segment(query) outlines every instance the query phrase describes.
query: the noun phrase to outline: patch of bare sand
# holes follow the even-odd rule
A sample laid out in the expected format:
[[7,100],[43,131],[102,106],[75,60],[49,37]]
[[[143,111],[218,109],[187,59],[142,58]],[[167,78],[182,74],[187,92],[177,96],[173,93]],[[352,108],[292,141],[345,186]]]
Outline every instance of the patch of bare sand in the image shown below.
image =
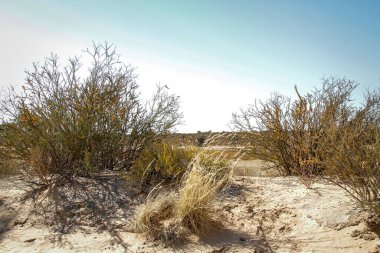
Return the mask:
[[269,251],[278,252],[367,252],[375,247],[379,242],[379,236],[367,230],[365,222],[368,213],[358,208],[353,200],[349,198],[343,190],[335,186],[324,182],[314,183],[310,189],[301,184],[298,178],[288,177],[265,178],[261,177],[241,177],[236,179],[236,186],[243,188],[240,202],[226,203],[224,209],[229,211],[232,223],[236,225],[240,224],[240,230],[252,235],[259,235],[267,241],[270,247]]
[[[61,209],[67,211],[65,221],[74,226],[69,230],[61,230],[57,223],[48,219],[53,219],[51,207],[44,209],[47,213],[43,215],[39,212],[32,212],[32,202],[25,201],[25,188],[20,181],[9,179],[0,179],[0,252],[211,252],[357,252],[368,252],[380,243],[378,235],[367,230],[365,219],[369,214],[359,208],[340,188],[324,182],[314,183],[311,188],[306,188],[296,177],[246,177],[236,176],[232,185],[226,192],[226,197],[220,201],[220,207],[225,217],[226,228],[217,232],[214,236],[207,238],[192,237],[186,244],[169,247],[157,241],[152,241],[141,234],[133,233],[130,225],[133,221],[133,211],[143,200],[143,196],[126,188],[121,188],[117,194],[106,192],[93,185],[86,186],[89,191],[93,193],[85,196],[72,196],[70,207]],[[46,224],[54,224],[51,228]]]

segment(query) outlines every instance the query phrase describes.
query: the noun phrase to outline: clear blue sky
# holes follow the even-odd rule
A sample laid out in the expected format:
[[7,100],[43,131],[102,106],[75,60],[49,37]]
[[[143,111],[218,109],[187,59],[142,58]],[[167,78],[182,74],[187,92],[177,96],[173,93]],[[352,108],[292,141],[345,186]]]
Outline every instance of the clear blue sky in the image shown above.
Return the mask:
[[171,91],[181,96],[186,125],[178,127],[180,131],[188,132],[212,130],[216,131],[227,130],[232,112],[253,102],[255,98],[267,98],[273,90],[290,96],[296,83],[303,92],[319,85],[321,76],[344,76],[360,83],[362,89],[380,87],[380,1],[352,1],[348,0],[322,1],[252,1],[104,1],[34,1],[0,0],[0,29],[1,33],[0,48],[0,86],[21,85],[24,77],[23,70],[30,67],[32,62],[41,60],[52,51],[59,53],[64,60],[67,56],[81,54],[81,50],[91,45],[91,41],[99,42],[107,41],[115,44],[124,61],[137,67],[138,81],[144,94],[150,94],[158,82],[168,85]]

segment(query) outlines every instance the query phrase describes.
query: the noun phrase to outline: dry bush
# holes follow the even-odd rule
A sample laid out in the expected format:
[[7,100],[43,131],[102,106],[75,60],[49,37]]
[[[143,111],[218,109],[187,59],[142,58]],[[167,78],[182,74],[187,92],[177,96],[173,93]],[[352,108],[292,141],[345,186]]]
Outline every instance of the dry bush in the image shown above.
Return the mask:
[[327,130],[325,141],[319,151],[321,157],[330,179],[339,186],[346,190],[353,197],[363,205],[369,207],[380,216],[380,90],[372,92],[367,92],[365,103],[360,107],[350,111],[347,123],[343,126],[336,126]]
[[136,160],[131,169],[130,174],[133,180],[139,180],[146,184],[154,184],[158,182],[165,181],[166,183],[179,181],[188,168],[189,165],[197,154],[198,150],[197,148],[185,146],[186,147],[179,147],[171,145],[165,141],[157,141],[143,151],[137,160]]
[[216,229],[223,225],[221,215],[219,210],[215,205],[218,197],[223,188],[226,187],[232,173],[230,168],[230,173],[224,173],[223,177],[220,176],[219,171],[204,167],[198,155],[191,164],[191,170],[186,172],[181,181],[178,191],[174,190],[169,193],[161,193],[154,196],[150,194],[145,203],[137,209],[136,216],[136,226],[138,231],[144,232],[167,243],[173,243],[184,240],[188,235],[193,234],[200,236],[208,236]]
[[351,94],[357,85],[352,81],[344,79],[323,79],[322,89],[316,89],[305,95],[301,95],[296,88],[297,99],[292,102],[291,98],[274,93],[268,101],[256,101],[254,105],[250,105],[247,109],[242,109],[239,113],[233,114],[233,124],[237,130],[244,132],[251,140],[248,149],[249,154],[254,157],[273,163],[278,170],[283,174],[288,175],[303,175],[308,176],[322,173],[324,169],[321,162],[321,158],[317,151],[325,136],[328,129],[345,123],[347,113],[351,107]]
[[116,53],[113,46],[105,45],[94,45],[92,49],[86,51],[86,55],[93,59],[87,73],[81,69],[80,58],[70,59],[68,66],[60,67],[57,55],[47,58],[44,64],[34,63],[32,71],[26,71],[26,83],[21,92],[11,88],[7,94],[3,94],[0,104],[0,113],[3,128],[2,145],[0,152],[0,158],[19,161],[28,174],[39,179],[39,183],[60,182],[64,179],[69,179],[76,175],[88,176],[106,169],[115,170],[129,170],[133,163],[151,142],[160,134],[168,132],[178,123],[182,116],[179,110],[179,104],[178,97],[167,93],[165,87],[158,87],[151,100],[145,102],[141,100],[138,85],[136,84],[134,70],[131,66],[123,64]]
[[218,176],[222,177],[229,172],[232,164],[230,160],[237,159],[239,152],[230,150],[225,148],[214,150],[211,145],[215,143],[220,138],[225,137],[220,134],[208,139],[204,142],[206,146],[202,148],[191,146],[177,146],[173,145],[165,138],[155,142],[145,150],[140,155],[131,168],[130,172],[126,174],[127,178],[133,181],[139,181],[142,186],[162,184],[160,183],[169,184],[167,183],[177,184],[183,176],[185,172],[190,170],[193,165],[193,161],[197,160],[203,167],[207,168],[211,171],[217,171]]
[[354,198],[364,206],[369,207],[378,214],[380,213],[380,90],[367,91],[364,103],[356,106],[353,102],[352,93],[357,86],[354,82],[344,79],[333,79],[324,80],[321,90],[314,91],[303,96],[296,90],[298,99],[292,102],[289,98],[275,94],[266,102],[259,101],[254,105],[233,116],[233,122],[239,130],[246,131],[246,135],[251,136],[250,152],[260,159],[272,162],[285,175],[323,175],[328,179],[344,189]]

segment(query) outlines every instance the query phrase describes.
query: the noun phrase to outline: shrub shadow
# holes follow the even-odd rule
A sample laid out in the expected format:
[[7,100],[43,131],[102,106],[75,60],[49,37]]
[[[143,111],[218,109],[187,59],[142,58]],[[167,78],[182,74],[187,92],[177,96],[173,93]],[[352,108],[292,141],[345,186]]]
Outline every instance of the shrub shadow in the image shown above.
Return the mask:
[[10,213],[5,206],[5,201],[2,199],[0,199],[0,242],[3,238],[4,233],[10,230],[11,228],[11,222],[15,216],[15,214],[14,213]]
[[225,228],[218,231],[213,235],[209,237],[200,239],[201,243],[211,246],[216,249],[211,252],[223,252],[227,251],[231,248],[240,247],[238,248],[243,248],[246,250],[250,250],[250,252],[266,253],[270,253],[274,252],[270,245],[270,243],[266,238],[265,234],[254,236],[250,234],[240,231]]
[[[17,217],[23,207],[22,205],[17,205],[18,200],[12,196],[4,197],[8,194],[6,194],[2,197],[0,197],[0,242],[5,238],[5,234],[9,231],[15,226],[19,225],[23,226],[27,222],[28,218],[23,217],[21,219]],[[16,177],[7,176],[6,179],[2,178],[1,184],[3,184],[0,190],[6,189],[10,187],[12,183],[8,182],[18,182],[20,178]],[[16,188],[22,190],[22,186]]]
[[139,200],[134,198],[138,193],[134,188],[128,187],[126,181],[121,177],[115,173],[109,173],[90,178],[75,178],[68,182],[50,187],[40,187],[32,186],[25,196],[24,201],[31,200],[33,207],[33,211],[41,220],[45,224],[58,234],[54,240],[64,246],[65,242],[64,235],[77,231],[89,232],[93,233],[108,232],[111,236],[113,241],[127,249],[128,245],[119,234],[119,231],[125,231],[130,229],[130,223],[134,207]]

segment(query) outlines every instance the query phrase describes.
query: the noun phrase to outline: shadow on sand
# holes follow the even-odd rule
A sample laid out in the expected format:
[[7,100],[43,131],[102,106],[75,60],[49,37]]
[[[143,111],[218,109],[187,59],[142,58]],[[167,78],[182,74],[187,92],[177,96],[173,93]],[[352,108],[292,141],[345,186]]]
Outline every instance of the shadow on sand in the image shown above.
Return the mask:
[[212,236],[207,238],[203,238],[200,242],[215,248],[213,252],[217,253],[218,252],[225,252],[235,248],[244,248],[245,252],[270,253],[274,252],[271,247],[270,243],[267,239],[264,234],[259,235],[255,236],[239,231],[228,229],[221,229],[216,233]]
[[11,228],[11,222],[15,216],[15,213],[12,213],[7,210],[8,209],[4,207],[5,203],[6,202],[2,199],[0,199],[0,241],[2,240],[4,233],[10,230]]
[[133,214],[134,206],[138,203],[140,198],[132,199],[139,193],[131,187],[127,187],[126,181],[116,174],[111,174],[88,178],[80,178],[74,179],[70,182],[52,187],[31,187],[23,199],[23,202],[31,202],[32,206],[34,217],[39,217],[39,222],[44,224],[51,228],[56,237],[52,239],[59,245],[64,246],[67,244],[65,235],[78,231],[97,233],[107,232],[111,235],[113,243],[120,245],[127,251],[128,245],[119,234],[119,231],[125,231],[131,228],[128,224]]

